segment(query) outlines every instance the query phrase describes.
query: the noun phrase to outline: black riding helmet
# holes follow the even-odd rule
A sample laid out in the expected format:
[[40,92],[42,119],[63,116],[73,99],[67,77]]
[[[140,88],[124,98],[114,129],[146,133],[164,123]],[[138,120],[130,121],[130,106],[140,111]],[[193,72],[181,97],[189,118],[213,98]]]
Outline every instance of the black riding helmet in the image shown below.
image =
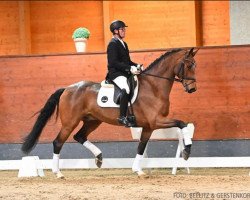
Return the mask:
[[119,28],[128,27],[123,21],[119,20],[117,20],[113,21],[110,25],[110,30],[113,34],[114,32],[114,30],[118,30]]

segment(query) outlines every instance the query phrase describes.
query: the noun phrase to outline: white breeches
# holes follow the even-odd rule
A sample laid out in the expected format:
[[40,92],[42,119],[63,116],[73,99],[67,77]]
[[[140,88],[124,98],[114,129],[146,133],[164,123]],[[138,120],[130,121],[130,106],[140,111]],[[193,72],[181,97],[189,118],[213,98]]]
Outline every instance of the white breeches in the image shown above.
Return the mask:
[[113,80],[117,85],[120,89],[125,89],[128,95],[130,92],[130,90],[127,82],[127,78],[124,76],[119,76]]

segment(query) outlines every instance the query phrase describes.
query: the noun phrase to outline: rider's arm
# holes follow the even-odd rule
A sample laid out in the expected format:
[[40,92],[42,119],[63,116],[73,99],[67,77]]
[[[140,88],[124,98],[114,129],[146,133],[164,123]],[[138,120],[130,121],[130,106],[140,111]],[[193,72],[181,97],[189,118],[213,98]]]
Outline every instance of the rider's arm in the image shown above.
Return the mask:
[[[132,66],[137,66],[138,64],[132,61],[131,62],[130,55],[128,55],[129,57],[129,65]],[[126,48],[129,52],[128,46],[126,42],[124,42]]]

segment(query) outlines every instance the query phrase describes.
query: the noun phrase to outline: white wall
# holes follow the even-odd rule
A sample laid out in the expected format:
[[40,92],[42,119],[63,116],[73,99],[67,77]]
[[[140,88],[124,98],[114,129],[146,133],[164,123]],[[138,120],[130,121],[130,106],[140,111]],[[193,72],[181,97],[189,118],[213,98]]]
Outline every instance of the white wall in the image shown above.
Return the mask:
[[250,2],[246,1],[230,1],[230,26],[231,42],[230,40],[231,45],[250,44]]

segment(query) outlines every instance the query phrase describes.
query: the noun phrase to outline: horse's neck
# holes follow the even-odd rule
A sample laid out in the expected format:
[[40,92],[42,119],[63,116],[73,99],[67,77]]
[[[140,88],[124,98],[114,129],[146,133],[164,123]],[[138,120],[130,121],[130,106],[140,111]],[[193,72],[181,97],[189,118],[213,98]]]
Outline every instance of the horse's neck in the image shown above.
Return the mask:
[[[169,100],[169,96],[173,85],[174,75],[174,71],[170,66],[166,66],[171,63],[164,63],[168,61],[164,61],[164,62],[159,63],[159,65],[152,69],[146,72],[149,74],[155,75],[159,77],[157,77],[145,75],[139,78],[139,80],[141,84],[142,87],[148,87],[147,91],[149,92],[152,91],[154,95],[153,94],[154,97],[164,99],[162,100],[167,101]],[[150,85],[150,87],[149,87],[146,85]]]
[[173,80],[175,76],[174,70],[174,66],[175,64],[169,59],[166,59],[162,60],[159,64],[154,70],[156,72],[153,72],[159,76],[166,78],[168,78]]
[[149,71],[152,71],[148,73],[156,75],[162,78],[153,78],[152,80],[152,84],[154,84],[158,89],[160,94],[163,94],[160,96],[168,97],[172,88],[173,84],[173,81],[175,77],[174,68],[172,62],[169,60],[171,59],[164,59],[159,63],[160,64],[153,69]]

